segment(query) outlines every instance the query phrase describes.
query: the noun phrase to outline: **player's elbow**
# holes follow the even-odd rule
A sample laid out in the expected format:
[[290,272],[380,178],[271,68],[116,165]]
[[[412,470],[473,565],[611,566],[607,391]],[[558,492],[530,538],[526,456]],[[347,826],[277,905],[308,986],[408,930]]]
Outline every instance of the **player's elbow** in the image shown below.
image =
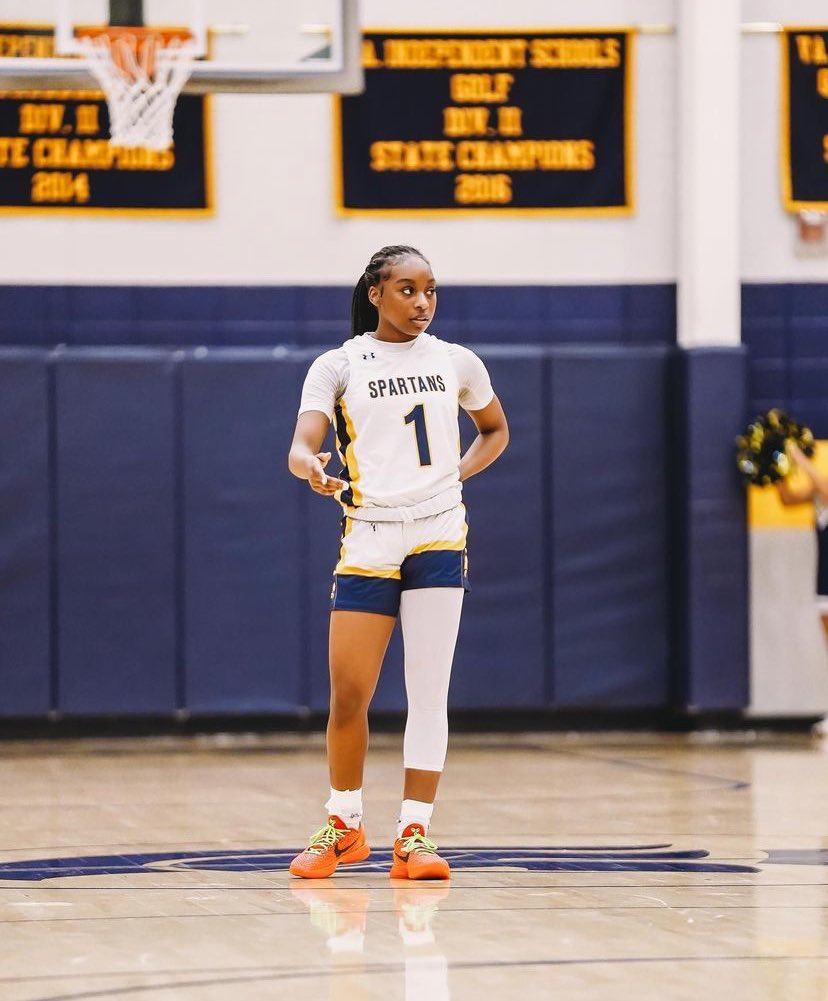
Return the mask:
[[510,441],[510,432],[508,424],[504,417],[504,419],[494,430],[500,448],[500,452],[503,452],[507,447]]

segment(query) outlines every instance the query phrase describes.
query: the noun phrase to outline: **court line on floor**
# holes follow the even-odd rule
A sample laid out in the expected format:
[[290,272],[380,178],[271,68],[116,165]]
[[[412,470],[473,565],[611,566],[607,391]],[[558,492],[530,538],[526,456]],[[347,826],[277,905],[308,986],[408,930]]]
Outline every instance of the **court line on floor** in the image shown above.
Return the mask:
[[[0,847],[0,856],[8,852],[63,852],[88,851],[92,849],[107,849],[111,851],[127,848],[131,851],[118,854],[131,854],[143,852],[150,848],[154,849],[173,850],[180,846],[186,846],[188,851],[213,850],[260,850],[260,842],[249,839],[244,843],[228,839],[213,840],[196,838],[185,841],[146,841],[89,843],[78,845],[40,845],[21,847]],[[677,838],[690,839],[719,839],[723,838],[749,840],[797,840],[797,836],[792,834],[758,835],[753,832],[709,831],[693,831],[675,832],[649,831],[651,832],[628,835],[635,842],[656,840],[671,848]],[[546,838],[549,834],[548,829],[533,831],[523,828],[512,830],[493,831],[493,838],[514,838],[524,841],[531,837]],[[468,838],[468,832],[455,834],[444,828],[441,838],[442,846],[450,850],[452,845],[446,843],[446,839],[457,840]],[[540,846],[547,850],[571,850],[571,845],[554,844]],[[599,836],[618,841],[619,836],[617,832],[604,833],[599,831]],[[291,845],[265,849],[269,851],[279,852],[292,850]],[[375,851],[391,851],[390,846],[374,846]],[[587,837],[581,831],[572,837],[581,841]],[[528,846],[522,843],[504,847],[523,849]],[[808,835],[815,840],[821,840],[821,835]],[[487,848],[489,843],[471,847]],[[14,860],[0,858],[0,862]],[[595,835],[591,833],[590,838],[595,841]]]
[[[748,890],[783,887],[828,886],[827,881],[815,881],[808,883],[760,883],[747,879],[739,883],[498,883],[465,883],[462,887],[453,883],[453,889],[460,890],[680,890],[719,889],[723,887],[742,888]],[[245,886],[215,883],[192,883],[186,886],[141,886],[137,885],[121,886],[37,886],[23,881],[0,886],[0,893],[13,893],[25,890],[27,894],[39,891],[46,893],[133,893],[139,890],[148,892],[155,890],[177,891],[181,894],[204,890],[215,890],[250,893],[261,893],[289,889],[284,883],[269,883],[259,886]],[[389,890],[394,888],[372,884],[343,882],[334,889],[363,890]]]
[[[451,914],[481,914],[495,912],[499,914],[557,912],[644,912],[653,910],[681,912],[690,911],[770,911],[777,910],[796,911],[825,911],[825,905],[776,904],[729,904],[718,902],[713,902],[706,904],[688,904],[630,905],[598,906],[585,904],[579,907],[570,905],[526,907],[440,907],[440,913],[444,916]],[[290,911],[272,910],[216,913],[193,913],[142,915],[105,915],[78,917],[11,919],[0,919],[0,925],[39,925],[59,923],[78,923],[101,922],[108,924],[121,921],[214,920],[234,918],[263,919],[272,918],[299,918],[307,921],[307,911],[294,910]],[[371,915],[395,915],[398,911],[393,907],[378,908],[372,905],[369,909]],[[338,914],[362,913],[361,911],[336,908]]]
[[[203,839],[191,839],[187,841],[162,841],[158,842],[146,841],[91,843],[79,845],[45,845],[29,846],[21,848],[13,847],[0,847],[0,854],[7,852],[22,852],[43,851],[54,852],[85,851],[94,848],[105,848],[110,849],[126,848],[131,849],[131,853],[139,853],[149,847],[160,848],[166,850],[175,848],[179,846],[188,846],[188,850],[212,850],[216,848],[220,850],[246,850],[240,843],[226,839],[215,840]],[[250,849],[259,850],[259,842],[250,842]],[[271,849],[277,851],[287,851],[291,849],[290,845],[286,848]],[[192,847],[196,845],[204,845],[204,849]]]
[[667,768],[654,764],[639,761],[608,757],[565,748],[551,748],[552,753],[564,756],[578,758],[594,762],[598,762],[639,771],[653,772],[658,774],[673,775],[689,778],[695,778],[723,785],[725,789],[740,790],[751,788],[751,783],[722,776],[673,768]]
[[[448,962],[448,971],[599,966],[646,964],[704,963],[805,961],[809,962],[828,960],[828,954],[806,956],[711,956],[634,957],[468,962]],[[89,1001],[96,998],[114,997],[184,988],[205,988],[266,981],[282,981],[330,978],[330,970],[300,968],[292,971],[281,968],[272,972],[261,970],[241,976],[217,977],[209,980],[173,981],[165,984],[143,985],[90,990],[66,994],[40,996],[29,1001]],[[366,965],[357,970],[337,969],[336,976],[342,978],[404,973],[406,968],[403,962]],[[156,973],[121,973],[115,974],[98,974],[94,976],[161,976],[170,974]],[[31,978],[20,978],[12,983],[31,982]],[[186,976],[183,972],[172,976]]]

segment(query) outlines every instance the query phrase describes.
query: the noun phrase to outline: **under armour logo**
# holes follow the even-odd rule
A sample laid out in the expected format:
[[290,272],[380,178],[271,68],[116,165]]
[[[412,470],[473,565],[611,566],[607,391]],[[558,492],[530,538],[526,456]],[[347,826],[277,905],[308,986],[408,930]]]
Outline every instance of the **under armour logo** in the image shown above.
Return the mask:
[[362,359],[364,360],[375,359],[375,353],[373,352],[367,352],[362,354]]

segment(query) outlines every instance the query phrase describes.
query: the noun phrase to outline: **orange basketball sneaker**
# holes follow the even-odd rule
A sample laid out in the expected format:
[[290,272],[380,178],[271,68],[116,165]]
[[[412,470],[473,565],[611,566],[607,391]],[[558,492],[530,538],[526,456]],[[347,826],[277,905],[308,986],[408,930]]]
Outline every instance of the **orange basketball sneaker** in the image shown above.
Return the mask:
[[393,860],[390,874],[390,878],[427,879],[450,879],[450,870],[448,862],[437,854],[437,846],[426,837],[421,825],[415,823],[407,826],[403,831],[401,837],[396,839],[393,851]]
[[292,875],[307,878],[318,879],[330,877],[339,865],[352,864],[366,859],[370,853],[363,824],[356,830],[349,828],[338,816],[332,815],[328,817],[328,824],[313,835],[307,848],[293,859],[288,870]]

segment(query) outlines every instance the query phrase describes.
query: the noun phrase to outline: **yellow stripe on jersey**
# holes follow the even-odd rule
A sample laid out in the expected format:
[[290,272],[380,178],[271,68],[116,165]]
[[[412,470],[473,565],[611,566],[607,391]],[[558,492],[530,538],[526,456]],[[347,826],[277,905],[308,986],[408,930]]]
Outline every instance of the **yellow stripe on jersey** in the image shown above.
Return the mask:
[[350,534],[353,529],[354,520],[345,516],[345,525],[342,536],[340,551],[340,558],[338,562],[338,565],[342,564],[345,559],[345,538]]
[[349,574],[382,579],[401,579],[401,573],[399,569],[380,570],[363,568],[345,565],[340,561],[335,568],[335,573],[340,574]]
[[462,533],[459,539],[455,540],[439,540],[419,545],[413,549],[408,555],[412,555],[424,552],[433,551],[460,551],[465,549],[468,529],[468,524],[464,521]]
[[358,485],[360,477],[359,468],[355,450],[356,433],[343,397],[338,402],[345,423],[345,427],[348,439],[343,457],[348,473],[353,502],[353,506],[359,507],[364,499]]

